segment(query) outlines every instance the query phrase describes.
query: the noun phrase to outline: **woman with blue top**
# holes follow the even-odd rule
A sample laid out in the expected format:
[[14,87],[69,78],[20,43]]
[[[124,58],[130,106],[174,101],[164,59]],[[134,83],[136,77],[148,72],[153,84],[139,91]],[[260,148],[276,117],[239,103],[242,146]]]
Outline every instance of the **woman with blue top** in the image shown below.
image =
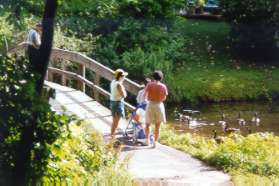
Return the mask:
[[111,93],[110,100],[110,107],[112,114],[112,118],[113,118],[112,122],[111,133],[111,138],[114,139],[115,135],[116,127],[117,129],[121,117],[125,117],[124,104],[124,98],[126,98],[127,94],[125,88],[123,84],[123,82],[128,73],[121,69],[117,69],[114,73],[115,77],[116,78],[112,80],[110,86]]

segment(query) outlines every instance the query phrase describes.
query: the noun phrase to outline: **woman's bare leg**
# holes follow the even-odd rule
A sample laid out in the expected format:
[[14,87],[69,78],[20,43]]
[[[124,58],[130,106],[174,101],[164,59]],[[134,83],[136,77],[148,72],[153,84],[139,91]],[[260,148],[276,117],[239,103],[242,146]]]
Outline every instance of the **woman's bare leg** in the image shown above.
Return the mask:
[[160,134],[160,127],[161,123],[159,121],[157,124],[156,122],[155,129],[155,142],[157,142],[159,138]]
[[113,116],[113,119],[111,129],[111,136],[113,140],[115,136],[116,127],[117,129],[118,125],[118,124],[120,120],[120,117],[118,116]]
[[146,142],[148,146],[150,142],[150,123],[146,123],[145,130],[146,138]]

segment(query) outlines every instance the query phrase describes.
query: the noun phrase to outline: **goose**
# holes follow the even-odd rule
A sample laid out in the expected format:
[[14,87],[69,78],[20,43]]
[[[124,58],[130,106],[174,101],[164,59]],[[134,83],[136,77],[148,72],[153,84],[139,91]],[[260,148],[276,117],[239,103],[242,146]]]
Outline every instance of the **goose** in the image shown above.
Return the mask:
[[221,120],[217,122],[221,125],[224,126],[226,125],[225,117],[225,114],[223,113],[221,116]]
[[253,118],[252,116],[251,122],[257,125],[258,126],[260,122],[260,119],[257,112],[255,112]]
[[229,134],[230,133],[236,132],[240,132],[240,129],[236,128],[230,128],[227,122],[223,128],[223,130],[224,132]]
[[249,127],[246,127],[246,129],[249,135],[250,133],[251,135],[252,131]]
[[190,118],[192,119],[188,120],[188,123],[186,124],[188,124],[190,129],[194,128],[200,125],[200,124],[197,120],[196,118]]
[[214,135],[213,136],[214,141],[215,140],[217,144],[219,144],[225,141],[224,140],[222,137],[218,136],[217,135],[217,131],[215,130],[213,130]]
[[179,121],[181,117],[181,112],[180,114],[176,108],[175,108],[174,112],[174,116],[176,121]]
[[237,117],[238,124],[242,126],[246,125],[246,121],[242,118],[241,119],[241,114],[239,111],[238,115],[238,119]]
[[181,117],[181,121],[184,122],[186,122],[188,125],[192,119],[189,115],[183,115],[182,113]]
[[189,123],[189,120],[191,120],[191,117],[187,115],[183,114],[180,113],[176,111],[175,114],[175,120],[177,121]]

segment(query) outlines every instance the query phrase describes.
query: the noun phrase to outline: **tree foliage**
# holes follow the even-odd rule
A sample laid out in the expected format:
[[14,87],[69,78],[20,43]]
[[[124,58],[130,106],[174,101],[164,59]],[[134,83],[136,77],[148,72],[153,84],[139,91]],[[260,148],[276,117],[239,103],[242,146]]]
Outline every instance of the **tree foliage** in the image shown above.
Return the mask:
[[278,0],[249,0],[243,1],[239,0],[229,1],[225,0],[221,0],[221,5],[223,8],[223,14],[227,20],[236,23],[259,23],[274,24],[278,24],[279,16],[278,18],[279,2]]
[[[49,146],[63,133],[65,129],[64,126],[72,120],[64,115],[56,115],[51,109],[45,98],[40,98],[36,93],[34,84],[35,82],[35,75],[29,71],[29,64],[27,60],[23,59],[19,59],[17,60],[13,58],[0,56],[0,72],[2,75],[0,79],[0,146],[1,152],[0,161],[0,165],[4,166],[5,170],[6,178],[11,178],[13,175],[14,169],[16,165],[16,156],[21,155],[20,146],[23,135],[23,131],[31,126],[34,127],[34,131],[32,139],[32,143],[29,144],[31,151],[31,163],[25,171],[28,177],[28,180],[32,179],[35,180],[43,174],[46,168],[50,152]],[[34,122],[34,115],[38,116]]]
[[278,38],[279,30],[278,28],[279,24],[279,0],[245,0],[247,1],[237,0],[231,1],[221,0],[221,5],[223,8],[223,14],[226,20],[230,22],[232,27],[231,32],[231,41],[233,52],[239,56],[252,60],[258,60],[262,61],[278,59],[279,44],[278,46],[279,36]]
[[136,18],[163,18],[175,15],[176,14],[176,10],[182,6],[185,1],[179,0],[120,0],[119,3],[119,13],[125,16],[130,16]]

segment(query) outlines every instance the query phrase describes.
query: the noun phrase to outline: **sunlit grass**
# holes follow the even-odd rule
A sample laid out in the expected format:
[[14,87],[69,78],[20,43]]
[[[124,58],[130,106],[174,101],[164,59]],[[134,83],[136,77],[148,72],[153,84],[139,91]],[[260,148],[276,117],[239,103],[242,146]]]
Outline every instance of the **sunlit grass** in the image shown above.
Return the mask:
[[203,101],[212,101],[216,102],[227,101],[231,101],[267,99],[270,100],[274,94],[279,92],[279,80],[277,75],[278,73],[278,67],[270,65],[257,65],[250,62],[240,61],[233,59],[230,55],[227,40],[229,29],[229,25],[223,22],[213,22],[197,20],[191,20],[177,19],[174,31],[180,34],[181,38],[183,38],[185,43],[183,61],[179,61],[173,76],[167,79],[167,84],[170,90],[171,99],[177,102],[186,101],[194,102]]
[[180,134],[175,133],[174,130],[168,127],[164,127],[161,136],[161,141],[162,143],[173,147],[188,153],[210,164],[227,172],[231,175],[233,180],[236,185],[242,185],[246,183],[251,186],[257,180],[261,180],[263,184],[272,184],[272,182],[278,183],[279,177],[279,137],[269,133],[258,133],[249,135],[246,137],[235,134],[223,138],[223,143],[217,144],[214,139],[207,138],[188,133]]

